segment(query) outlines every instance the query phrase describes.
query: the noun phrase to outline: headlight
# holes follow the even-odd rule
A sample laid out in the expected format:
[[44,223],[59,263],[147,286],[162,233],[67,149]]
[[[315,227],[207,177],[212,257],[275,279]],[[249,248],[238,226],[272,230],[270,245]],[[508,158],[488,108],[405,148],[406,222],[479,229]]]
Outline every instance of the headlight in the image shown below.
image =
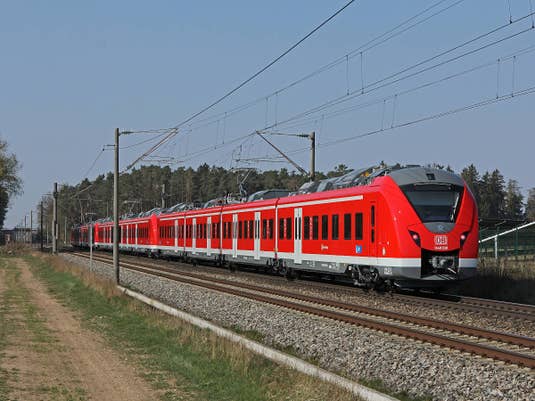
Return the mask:
[[468,236],[469,232],[465,232],[461,234],[460,239],[460,245],[463,246],[463,245],[466,240]]
[[418,233],[414,232],[409,230],[409,235],[410,233],[411,237],[417,246],[420,247],[420,237]]

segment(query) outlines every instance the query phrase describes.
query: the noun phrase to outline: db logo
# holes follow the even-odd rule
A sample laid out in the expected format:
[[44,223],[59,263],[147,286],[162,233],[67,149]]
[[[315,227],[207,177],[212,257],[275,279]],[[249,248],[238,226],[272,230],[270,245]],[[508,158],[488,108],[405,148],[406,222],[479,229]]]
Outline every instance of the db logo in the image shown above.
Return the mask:
[[438,246],[447,246],[448,244],[448,239],[447,235],[435,235],[434,240],[435,245]]

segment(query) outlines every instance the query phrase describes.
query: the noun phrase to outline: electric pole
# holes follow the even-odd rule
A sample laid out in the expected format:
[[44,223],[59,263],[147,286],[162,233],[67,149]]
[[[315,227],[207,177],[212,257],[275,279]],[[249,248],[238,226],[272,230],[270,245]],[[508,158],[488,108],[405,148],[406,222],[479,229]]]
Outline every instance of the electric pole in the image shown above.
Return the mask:
[[31,210],[30,213],[30,246],[34,245],[33,244],[33,210]]
[[312,132],[309,136],[310,141],[311,139],[311,155],[310,174],[310,181],[315,181],[315,132]]
[[165,182],[161,187],[161,207],[162,209],[165,208]]
[[114,185],[113,208],[114,221],[113,242],[113,259],[115,274],[116,284],[119,285],[120,280],[119,273],[119,220],[118,201],[119,167],[119,137],[120,133],[118,127],[115,130],[115,146],[114,151],[115,155],[114,178]]
[[57,188],[58,187],[57,183],[54,183],[53,200],[53,217],[52,238],[52,253],[55,254],[57,253],[57,239],[58,235],[57,231],[57,199],[58,195]]
[[40,246],[41,252],[43,252],[44,244],[43,245],[44,238],[43,219],[43,201],[41,198],[40,209]]
[[314,181],[315,179],[315,132],[311,132],[310,134],[302,134],[280,133],[264,133],[256,130],[256,134],[259,136],[280,154],[302,174],[305,175],[307,174],[306,170],[300,166],[287,155],[279,148],[271,142],[265,138],[264,134],[287,136],[306,138],[310,139],[311,143],[311,149],[310,170],[308,174],[310,181]]

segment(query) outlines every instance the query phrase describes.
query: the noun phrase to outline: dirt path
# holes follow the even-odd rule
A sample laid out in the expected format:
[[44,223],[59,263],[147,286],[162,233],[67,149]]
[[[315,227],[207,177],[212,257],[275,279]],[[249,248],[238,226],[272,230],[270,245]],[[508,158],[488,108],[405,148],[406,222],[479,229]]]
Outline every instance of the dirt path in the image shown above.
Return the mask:
[[8,400],[84,400],[113,401],[117,400],[140,401],[157,399],[156,392],[140,377],[140,373],[112,349],[105,344],[104,340],[94,333],[83,328],[72,312],[49,295],[42,283],[34,277],[25,261],[17,259],[9,274],[3,274],[1,280],[5,282],[0,285],[5,295],[15,284],[19,286],[18,294],[12,291],[12,299],[9,317],[12,327],[1,359],[0,368],[8,374],[7,385],[11,389]]

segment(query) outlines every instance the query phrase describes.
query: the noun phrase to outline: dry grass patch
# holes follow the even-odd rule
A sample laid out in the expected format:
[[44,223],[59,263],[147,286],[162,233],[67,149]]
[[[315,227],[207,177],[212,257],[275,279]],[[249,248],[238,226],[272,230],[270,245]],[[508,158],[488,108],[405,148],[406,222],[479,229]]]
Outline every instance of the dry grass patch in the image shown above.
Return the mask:
[[86,324],[106,336],[114,347],[123,352],[128,349],[128,359],[132,358],[144,369],[146,378],[151,381],[154,387],[164,390],[166,400],[181,399],[175,395],[187,393],[191,399],[232,400],[281,400],[304,401],[336,400],[345,401],[359,399],[342,389],[278,365],[206,330],[202,330],[122,295],[114,284],[97,276],[85,269],[72,264],[59,257],[45,256],[29,259],[53,293],[69,305],[80,311]]

